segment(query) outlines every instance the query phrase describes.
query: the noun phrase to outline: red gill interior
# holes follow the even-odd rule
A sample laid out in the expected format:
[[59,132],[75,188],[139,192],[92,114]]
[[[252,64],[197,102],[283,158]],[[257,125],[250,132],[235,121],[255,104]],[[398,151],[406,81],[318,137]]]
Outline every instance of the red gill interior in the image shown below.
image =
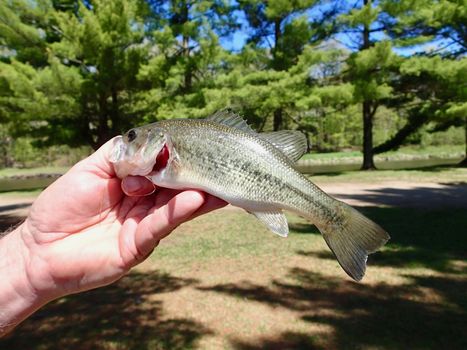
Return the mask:
[[170,155],[166,144],[165,143],[162,149],[158,154],[156,158],[156,162],[153,168],[153,171],[157,172],[165,168],[167,164]]

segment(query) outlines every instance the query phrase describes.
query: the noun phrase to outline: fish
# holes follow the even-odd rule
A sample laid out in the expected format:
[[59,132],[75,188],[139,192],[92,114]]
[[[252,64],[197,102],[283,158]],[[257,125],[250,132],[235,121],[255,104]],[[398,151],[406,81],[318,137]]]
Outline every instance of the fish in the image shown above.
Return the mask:
[[325,193],[306,176],[296,170],[296,161],[308,150],[307,139],[300,131],[287,130],[259,133],[253,130],[241,116],[230,110],[222,110],[204,119],[176,119],[164,120],[131,129],[124,134],[115,138],[110,158],[117,176],[122,179],[127,176],[144,176],[159,187],[183,190],[190,189],[200,190],[217,197],[254,215],[273,232],[285,238],[289,232],[288,223],[283,211],[289,211],[303,217],[318,228],[343,270],[356,281],[360,281],[365,273],[368,255],[380,249],[391,238],[385,230],[352,207]]

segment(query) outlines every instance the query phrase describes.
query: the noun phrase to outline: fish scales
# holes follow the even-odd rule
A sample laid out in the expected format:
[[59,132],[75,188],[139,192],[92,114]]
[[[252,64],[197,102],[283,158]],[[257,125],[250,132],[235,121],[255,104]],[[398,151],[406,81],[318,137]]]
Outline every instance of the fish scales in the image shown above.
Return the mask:
[[[171,135],[171,140],[180,160],[181,169],[178,174],[166,174],[170,177],[174,176],[176,182],[194,186],[200,185],[208,189],[214,189],[215,195],[223,194],[229,197],[229,202],[248,200],[263,206],[271,202],[298,211],[305,209],[306,213],[315,213],[317,220],[324,220],[332,218],[326,204],[330,198],[301,174],[291,167],[290,162],[276,149],[270,144],[244,132],[212,123],[206,129],[206,122],[194,120],[180,120],[171,122],[161,122],[161,127],[166,129]],[[315,198],[307,193],[316,193]],[[256,207],[247,209],[259,209]]]
[[[286,237],[288,230],[287,220],[281,211],[289,210],[303,216],[318,227],[328,245],[345,271],[356,280],[360,280],[365,273],[367,256],[385,244],[390,237],[382,228],[348,205],[329,196],[294,168],[294,163],[306,150],[306,143],[301,133],[286,131],[259,134],[254,132],[239,116],[228,113],[218,113],[205,120],[168,120],[133,129],[115,140],[114,150],[111,158],[118,176],[122,178],[128,175],[144,175],[158,186],[177,189],[199,189],[223,199],[254,214],[274,232]],[[156,167],[158,157],[166,147],[169,158],[163,167]]]

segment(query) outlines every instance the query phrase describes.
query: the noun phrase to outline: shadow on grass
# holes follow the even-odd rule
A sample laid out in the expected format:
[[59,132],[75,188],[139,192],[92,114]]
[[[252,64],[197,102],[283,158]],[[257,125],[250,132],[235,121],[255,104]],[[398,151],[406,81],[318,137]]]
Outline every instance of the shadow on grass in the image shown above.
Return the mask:
[[[387,188],[375,191],[368,195],[353,195],[352,198],[362,199],[375,204],[375,206],[357,208],[364,214],[379,224],[390,234],[391,238],[383,252],[370,255],[369,261],[370,265],[375,265],[395,267],[424,267],[441,272],[456,273],[466,273],[466,267],[453,266],[453,260],[467,260],[467,237],[466,233],[467,221],[466,209],[467,205],[467,184],[449,184],[442,188],[429,188],[397,189]],[[306,234],[318,234],[317,228],[302,221],[291,221],[290,226],[291,233]],[[327,259],[336,259],[329,251],[320,252],[303,250],[297,252],[302,255],[312,255]],[[393,207],[379,207],[390,202],[394,203]],[[404,207],[411,201],[412,207]],[[436,209],[427,209],[428,204]]]
[[0,349],[120,349],[184,349],[194,347],[199,338],[211,332],[195,320],[185,318],[170,319],[166,317],[161,302],[153,299],[156,293],[171,292],[198,282],[196,280],[177,278],[166,274],[133,272],[116,283],[106,287],[63,298],[46,306],[27,320],[10,335],[0,341]]
[[466,232],[467,218],[465,209],[423,210],[404,208],[365,208],[361,210],[377,222],[390,233],[391,239],[387,247],[383,252],[370,256],[370,264],[397,267],[424,267],[441,272],[456,273],[466,273],[465,269],[460,269],[453,265],[453,260],[467,260],[467,237]]
[[274,349],[323,349],[332,348],[347,349],[373,347],[384,349],[411,348],[436,349],[465,349],[467,345],[467,335],[465,331],[466,308],[465,299],[467,280],[438,277],[405,276],[411,282],[401,286],[393,286],[383,283],[368,285],[325,276],[302,268],[292,268],[287,282],[275,280],[268,287],[250,283],[217,285],[200,289],[223,293],[276,307],[283,307],[298,313],[302,320],[316,326],[329,325],[333,331],[329,334],[285,332],[270,338],[261,338],[254,342],[248,343],[235,339],[232,342],[235,348],[244,350],[269,348]]
[[423,187],[423,186],[412,188],[385,188],[368,190],[363,194],[342,194],[338,197],[344,200],[348,199],[358,200],[380,206],[422,208],[427,209],[448,207],[453,208],[467,208],[467,183],[441,183],[442,187]]
[[245,350],[282,349],[290,350],[293,349],[313,350],[322,348],[317,344],[317,338],[318,337],[296,332],[285,332],[275,337],[271,338],[261,338],[258,342],[254,344],[245,342],[238,340],[233,340],[232,345],[234,349]]
[[25,217],[5,214],[0,214],[0,233],[5,231],[10,230],[15,227],[25,219]]
[[[467,236],[465,232],[467,225],[467,217],[464,209],[454,209],[429,211],[404,208],[367,208],[360,208],[363,213],[377,222],[390,233],[391,239],[383,250],[369,256],[368,262],[369,266],[386,266],[396,268],[414,268],[423,267],[445,273],[463,274],[467,273],[467,264],[457,265],[456,261],[467,261]],[[330,250],[322,251],[308,251],[303,249],[296,252],[300,255],[307,256],[313,256],[323,259],[336,260]],[[306,233],[306,225],[299,225],[298,229],[294,227],[292,231]],[[308,233],[315,233],[314,227],[308,227]]]
[[[25,208],[31,206],[31,203],[29,202],[25,203],[22,203],[7,205],[0,206],[0,213],[13,210]],[[0,219],[1,221],[1,217]]]
[[[269,305],[274,308],[284,308],[297,313],[302,320],[316,327],[329,326],[332,331],[326,334],[314,333],[291,333],[287,331],[273,337],[260,338],[250,343],[237,339],[232,340],[233,347],[243,350],[270,348],[276,349],[379,348],[383,349],[412,348],[435,349],[467,349],[467,334],[464,329],[467,318],[467,263],[467,237],[466,233],[467,221],[465,209],[442,209],[432,210],[409,208],[389,208],[365,207],[360,209],[363,213],[377,222],[391,234],[391,240],[384,250],[370,256],[369,265],[405,268],[399,274],[404,280],[403,284],[393,285],[385,283],[366,284],[325,276],[315,271],[297,267],[291,269],[286,279],[276,279],[265,285],[246,282],[239,284],[220,284],[201,288]],[[297,252],[301,256],[336,260],[330,251],[308,251],[305,247]],[[294,221],[291,226],[292,234],[314,234],[317,230],[313,226]],[[412,267],[422,267],[436,272],[422,275],[410,273]]]

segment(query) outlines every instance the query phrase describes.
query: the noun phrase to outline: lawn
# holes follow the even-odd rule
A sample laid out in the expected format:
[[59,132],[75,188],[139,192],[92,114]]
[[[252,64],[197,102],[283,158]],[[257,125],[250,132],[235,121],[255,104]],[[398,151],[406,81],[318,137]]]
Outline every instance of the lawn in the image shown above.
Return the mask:
[[342,182],[343,183],[376,183],[392,181],[425,182],[448,182],[467,183],[467,168],[463,168],[454,166],[436,166],[424,168],[414,169],[390,170],[360,171],[353,171],[330,173],[319,175],[313,175],[308,177],[313,181],[319,184],[324,183]]
[[61,174],[67,171],[71,167],[49,167],[43,166],[45,167],[27,168],[8,168],[0,169],[0,177],[18,176],[23,175],[49,174]]
[[[0,341],[0,349],[243,349],[467,349],[465,322],[467,315],[467,245],[465,208],[450,208],[447,202],[445,207],[426,209],[370,206],[358,208],[386,229],[393,237],[383,251],[370,256],[366,278],[359,284],[350,280],[339,266],[316,229],[295,215],[288,215],[291,233],[286,239],[273,235],[252,216],[240,210],[229,207],[199,218],[180,227],[159,246],[148,260],[118,282],[108,287],[64,298],[50,304],[28,320],[7,338]],[[454,184],[467,181],[467,169],[444,167],[429,170],[358,172],[312,177],[320,183],[370,182],[376,178],[382,184],[404,178],[415,183],[434,181]]]
[[[450,145],[428,146],[424,147],[415,145],[413,146],[405,146],[393,151],[384,152],[375,156],[376,161],[384,159],[398,160],[415,159],[423,159],[432,157],[441,158],[459,158],[465,155],[465,145]],[[319,163],[334,162],[343,162],[351,160],[355,160],[357,161],[363,158],[361,151],[342,151],[340,152],[314,153],[314,152],[306,154],[301,159],[306,159],[313,160]]]

